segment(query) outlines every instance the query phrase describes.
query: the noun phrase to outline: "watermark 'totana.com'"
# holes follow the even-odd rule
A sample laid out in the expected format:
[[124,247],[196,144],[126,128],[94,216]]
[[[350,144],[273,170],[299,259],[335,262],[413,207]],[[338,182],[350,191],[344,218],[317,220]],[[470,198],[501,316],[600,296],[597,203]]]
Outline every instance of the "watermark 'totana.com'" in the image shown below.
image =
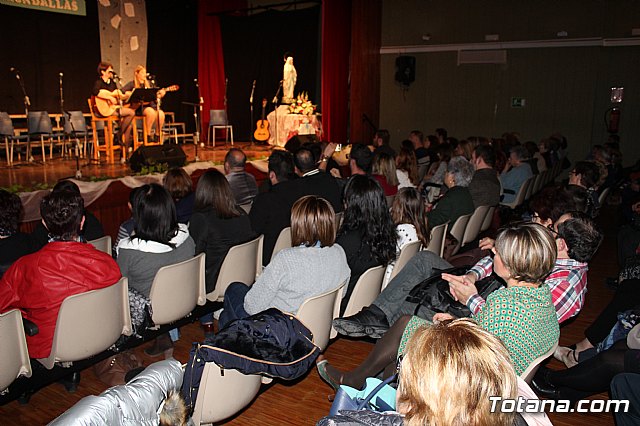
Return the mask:
[[504,399],[498,396],[489,397],[491,404],[491,413],[498,411],[503,412],[534,413],[544,412],[567,413],[577,412],[582,413],[622,412],[629,412],[629,400],[581,400],[576,403],[575,408],[571,407],[571,401],[567,400],[546,400],[528,399],[521,397],[514,399]]

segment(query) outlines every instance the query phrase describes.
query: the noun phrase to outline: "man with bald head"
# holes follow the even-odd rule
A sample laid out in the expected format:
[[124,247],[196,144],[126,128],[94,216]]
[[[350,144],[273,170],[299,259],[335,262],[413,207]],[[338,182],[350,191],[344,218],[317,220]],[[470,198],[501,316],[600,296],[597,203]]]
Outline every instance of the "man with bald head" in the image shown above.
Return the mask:
[[257,184],[254,176],[245,171],[246,160],[246,156],[243,151],[237,148],[231,148],[225,156],[224,165],[224,171],[233,193],[237,204],[245,204],[251,202],[258,192]]

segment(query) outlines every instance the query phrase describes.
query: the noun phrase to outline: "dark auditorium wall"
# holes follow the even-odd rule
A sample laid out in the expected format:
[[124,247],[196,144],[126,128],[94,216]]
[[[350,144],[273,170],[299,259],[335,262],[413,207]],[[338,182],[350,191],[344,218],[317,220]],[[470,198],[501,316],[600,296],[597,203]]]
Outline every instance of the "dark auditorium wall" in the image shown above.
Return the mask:
[[[640,28],[640,8],[636,0],[583,0],[520,2],[495,1],[481,2],[461,1],[383,0],[382,30],[380,127],[389,127],[392,134],[392,144],[398,145],[413,128],[420,128],[428,135],[437,127],[446,127],[452,136],[462,138],[474,135],[498,136],[506,131],[519,131],[523,140],[539,140],[558,130],[568,137],[571,159],[582,159],[593,144],[605,143],[608,135],[604,123],[604,113],[611,105],[609,98],[611,86],[624,86],[625,90],[620,129],[621,145],[627,165],[640,157],[640,96],[640,46],[580,47],[567,47],[507,49],[507,64],[473,64],[457,65],[457,51],[406,53],[410,47],[437,46],[459,44],[463,49],[472,43],[484,43],[485,34],[498,34],[501,42],[559,39],[556,32],[567,31],[567,39],[599,38],[640,40],[638,36],[631,38],[631,28]],[[416,79],[406,91],[394,82],[395,59],[400,53],[416,56]],[[511,108],[511,97],[526,98],[525,108]],[[429,41],[422,40],[424,35],[431,36]]]
[[[87,16],[79,16],[37,11],[16,7],[0,5],[0,20],[2,41],[5,48],[0,56],[0,110],[15,114],[24,113],[23,96],[14,74],[9,71],[11,66],[19,70],[31,102],[31,111],[46,110],[52,113],[60,112],[59,73],[64,73],[64,97],[66,110],[81,110],[88,112],[87,100],[97,77],[96,67],[101,58],[97,6],[97,0],[86,0]],[[165,110],[175,112],[177,121],[186,121],[188,127],[192,127],[191,108],[183,105],[181,101],[196,101],[197,97],[193,81],[197,74],[197,0],[185,0],[178,2],[167,0],[154,0],[147,3],[148,36],[147,69],[157,75],[159,85],[180,84],[180,91],[168,95],[162,105]],[[133,76],[122,76],[125,84]]]

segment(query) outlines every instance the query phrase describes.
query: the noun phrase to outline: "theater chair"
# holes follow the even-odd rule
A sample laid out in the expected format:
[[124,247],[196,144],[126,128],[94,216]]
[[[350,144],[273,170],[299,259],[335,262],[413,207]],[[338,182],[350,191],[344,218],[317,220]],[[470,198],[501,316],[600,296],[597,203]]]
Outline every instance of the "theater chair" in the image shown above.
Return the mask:
[[[389,281],[395,277],[402,269],[411,258],[419,251],[421,243],[420,241],[416,241],[405,244],[401,249],[390,276]],[[387,281],[383,284],[382,291],[388,283]]]
[[201,253],[195,257],[179,263],[162,267],[157,272],[151,287],[150,296],[152,315],[152,320],[156,327],[176,321],[191,314],[197,305],[206,305],[205,274],[205,254]]
[[74,361],[83,360],[106,350],[116,342],[121,335],[131,335],[131,323],[128,298],[128,280],[124,276],[114,285],[101,289],[78,294],[67,297],[61,305],[56,324],[50,357],[37,360],[48,369],[52,369],[56,363],[60,363],[64,366],[68,366]]
[[542,363],[544,361],[553,355],[558,346],[558,341],[553,346],[548,352],[533,360],[527,368],[520,376],[524,381],[530,384],[532,380],[538,369]]
[[231,247],[222,263],[216,284],[214,290],[206,295],[208,300],[214,302],[222,302],[227,288],[232,282],[241,282],[247,285],[253,285],[258,270],[258,266],[261,266],[262,254],[261,250],[263,235],[260,236],[248,242]]
[[313,334],[313,341],[315,345],[319,347],[323,352],[334,332],[331,324],[333,319],[338,317],[340,309],[342,290],[347,283],[348,279],[335,289],[319,295],[306,299],[300,307],[296,316]]
[[233,369],[224,369],[213,363],[206,363],[203,370],[193,413],[192,420],[195,425],[218,423],[234,415],[250,404],[259,391],[262,381],[262,375],[245,375]]
[[291,227],[285,227],[280,233],[275,243],[271,258],[272,261],[275,258],[276,254],[283,249],[292,247]]
[[[363,273],[355,284],[354,288],[344,312],[340,317],[345,317],[353,315],[359,312],[362,308],[370,306],[378,295],[380,294],[386,268],[383,265],[370,268]],[[331,336],[332,338],[336,336],[336,332],[332,330]]]
[[0,336],[2,336],[3,343],[0,347],[0,395],[20,376],[31,377],[32,373],[28,352],[22,318],[20,310],[14,309],[0,315]]
[[448,221],[444,223],[436,226],[430,231],[430,236],[429,245],[423,249],[430,251],[442,258],[444,253],[445,239],[446,234],[449,223]]
[[92,245],[98,250],[107,254],[111,255],[112,253],[112,243],[111,236],[108,235],[94,240],[88,241],[86,242]]

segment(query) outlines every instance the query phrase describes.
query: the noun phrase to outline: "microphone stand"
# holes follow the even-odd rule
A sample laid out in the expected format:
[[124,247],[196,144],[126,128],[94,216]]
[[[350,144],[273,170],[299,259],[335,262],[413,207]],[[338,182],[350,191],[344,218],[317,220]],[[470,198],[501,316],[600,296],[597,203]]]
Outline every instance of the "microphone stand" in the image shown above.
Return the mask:
[[[63,73],[59,73],[59,78],[60,105],[61,115],[61,121],[63,128],[63,132],[65,136],[69,135],[70,137],[74,137],[75,141],[75,153],[76,165],[75,178],[79,179],[82,178],[82,173],[80,169],[79,156],[79,141],[76,130],[72,121],[70,113],[66,112],[64,108],[63,80]],[[71,133],[67,133],[65,129],[65,122],[67,115],[69,116],[68,121],[71,129]]]
[[273,99],[272,100],[273,105],[274,103],[275,129],[275,145],[279,146],[278,135],[278,114],[277,109],[278,97],[282,88],[283,82],[283,80],[280,80],[277,91]]
[[[253,80],[253,82],[250,96],[249,100],[250,106],[250,121],[251,125],[253,124],[254,120],[253,100],[256,82],[256,80]],[[251,133],[251,126],[250,129],[250,135],[251,147],[252,145],[253,147],[255,140],[254,136],[252,131]]]
[[[30,104],[30,100],[26,92],[25,86],[23,81],[18,70],[16,68],[14,71],[20,87],[23,94],[23,100],[25,112],[25,118],[28,124],[28,116]],[[30,138],[28,138],[27,149],[27,156],[28,162],[33,162],[33,158],[32,156],[30,142]]]
[[198,92],[198,103],[186,102],[182,102],[182,104],[192,106],[193,108],[193,115],[195,124],[195,128],[193,136],[193,142],[195,146],[195,161],[199,161],[198,148],[200,144],[200,124],[199,111],[201,115],[202,107],[204,101],[200,91],[200,87],[198,83],[197,77],[194,82]]
[[[226,147],[229,136],[228,131],[229,133],[228,124],[228,119],[227,98],[227,94],[228,78],[225,78],[225,82],[224,101],[225,121],[224,126],[225,124],[225,147]],[[214,138],[215,139],[215,131],[213,136]],[[214,141],[214,146],[215,144],[215,140]]]

